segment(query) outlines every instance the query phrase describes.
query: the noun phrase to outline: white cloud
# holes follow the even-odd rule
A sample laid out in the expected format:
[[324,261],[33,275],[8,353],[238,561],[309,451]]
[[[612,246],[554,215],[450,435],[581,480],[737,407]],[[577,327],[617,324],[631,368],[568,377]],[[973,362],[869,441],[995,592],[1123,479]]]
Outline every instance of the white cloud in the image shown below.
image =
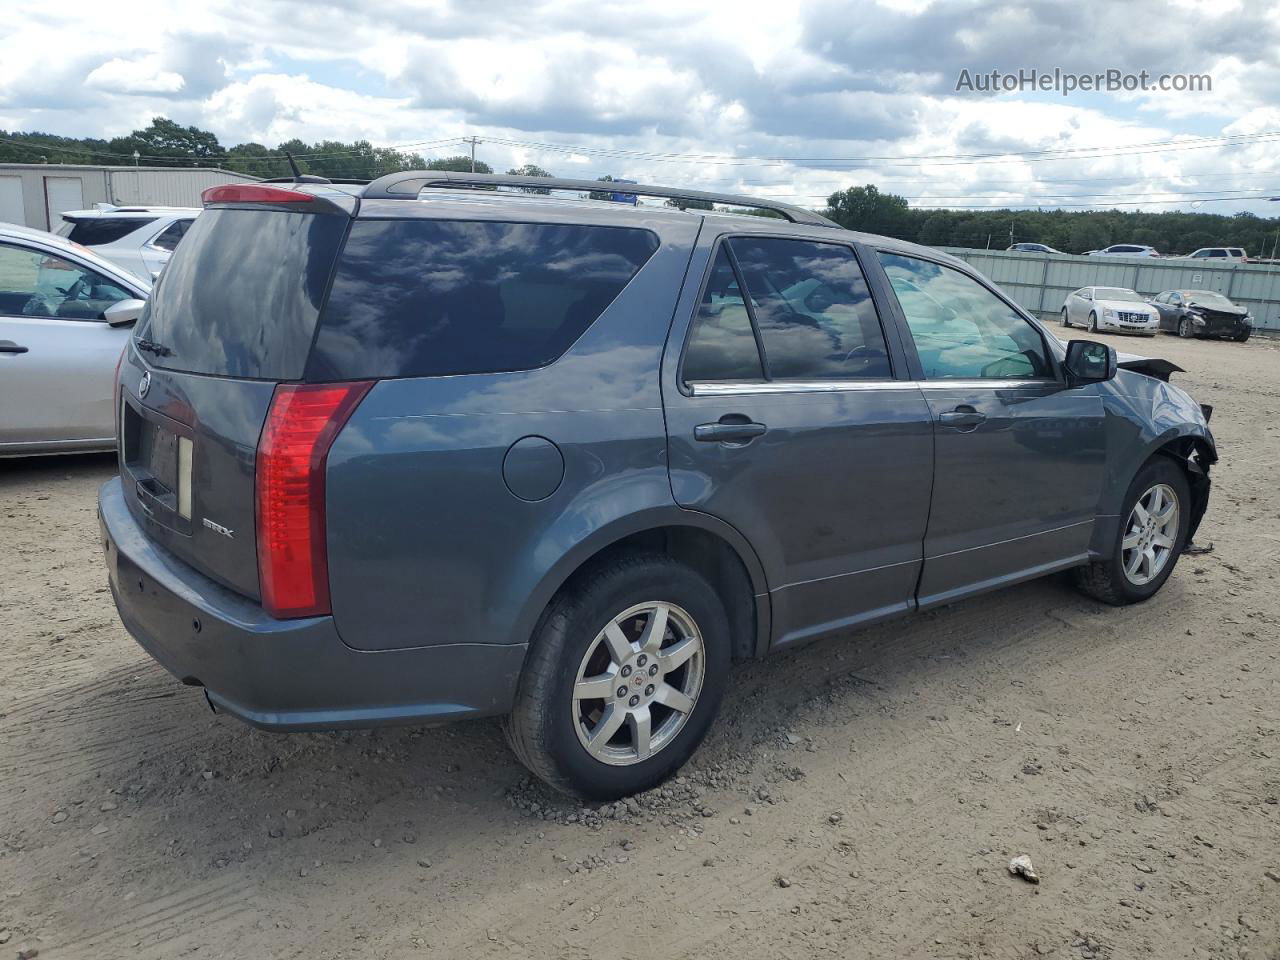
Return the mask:
[[[0,126],[75,135],[118,136],[159,114],[214,130],[224,142],[365,138],[382,145],[477,134],[482,156],[498,168],[529,162],[577,176],[614,175],[781,196],[815,204],[836,188],[870,181],[912,198],[1004,203],[1236,187],[1259,182],[1277,169],[1273,144],[1033,162],[1027,159],[962,164],[952,161],[711,162],[706,156],[839,158],[916,157],[1138,144],[1186,135],[1260,134],[1280,127],[1280,25],[1267,9],[1239,3],[1078,0],[768,0],[655,0],[610,18],[586,0],[489,0],[480,17],[473,4],[426,0],[376,9],[351,0],[176,1],[164,7],[119,0],[108,10],[83,0],[67,0],[52,11],[37,0],[10,0],[0,49]],[[1085,72],[1109,68],[1213,74],[1212,92],[1076,96],[956,96],[958,70],[1054,68]],[[559,151],[533,146],[533,141],[563,144]]]
[[95,68],[84,80],[88,86],[107,91],[129,94],[176,93],[183,88],[185,81],[181,74],[160,68],[160,56],[152,55],[135,60],[112,59]]

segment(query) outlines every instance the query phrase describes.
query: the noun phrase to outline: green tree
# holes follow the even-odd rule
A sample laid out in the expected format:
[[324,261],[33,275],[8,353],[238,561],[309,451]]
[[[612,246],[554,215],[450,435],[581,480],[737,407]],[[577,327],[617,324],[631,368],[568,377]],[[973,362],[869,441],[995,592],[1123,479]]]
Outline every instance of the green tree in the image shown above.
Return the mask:
[[[534,164],[526,164],[506,171],[508,175],[518,176],[552,178],[554,174]],[[550,195],[550,189],[538,187],[521,187],[520,190],[527,193],[541,195]]]
[[492,167],[485,162],[477,160],[472,171],[472,158],[468,155],[456,155],[429,161],[424,169],[438,171],[471,172],[489,174],[493,172]]
[[1104,248],[1110,244],[1110,233],[1102,222],[1092,219],[1077,219],[1069,228],[1065,252],[1080,254],[1091,250]]
[[852,229],[889,236],[902,237],[915,234],[910,225],[911,215],[906,199],[898,195],[881,193],[875,185],[869,184],[862,187],[853,187],[832,194],[828,201],[828,215],[843,226]]
[[937,212],[929,216],[923,223],[918,233],[918,238],[920,243],[931,246],[939,246],[946,245],[950,237],[951,225],[950,218],[945,212]]
[[183,126],[164,117],[155,117],[148,127],[134,131],[127,136],[113,139],[106,144],[109,150],[118,154],[130,155],[135,151],[154,164],[156,157],[172,163],[183,161],[196,165],[218,162],[225,158],[226,152],[213,133],[191,126]]

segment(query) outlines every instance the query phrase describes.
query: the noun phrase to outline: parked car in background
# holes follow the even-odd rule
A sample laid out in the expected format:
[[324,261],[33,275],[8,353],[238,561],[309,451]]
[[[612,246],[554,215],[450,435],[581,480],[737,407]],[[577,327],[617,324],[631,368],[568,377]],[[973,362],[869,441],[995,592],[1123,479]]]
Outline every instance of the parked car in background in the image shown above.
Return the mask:
[[1021,242],[1010,245],[1006,250],[1010,251],[1050,254],[1061,254],[1062,252],[1045,244],[1030,242]]
[[500,192],[496,186],[592,193],[598,182],[405,170],[366,184],[231,184],[206,191],[207,208],[173,258],[120,366],[120,474],[100,489],[99,512],[108,578],[124,627],[179,680],[203,687],[214,708],[270,730],[334,729],[506,715],[509,744],[530,770],[560,790],[606,799],[653,787],[685,763],[712,725],[732,663],[1069,568],[1088,594],[1115,606],[1145,601],[1163,586],[1206,509],[1215,446],[1203,409],[1168,379],[1172,364],[1125,357],[1101,341],[1062,342],[962,260],[904,241],[850,232],[810,210],[759,200],[628,184],[632,195],[766,208],[773,218]]
[[1205,336],[1230,339],[1240,342],[1246,342],[1252,334],[1253,319],[1247,308],[1236,305],[1221,293],[1205,290],[1167,290],[1150,299],[1150,303],[1159,313],[1159,329],[1187,338]]
[[56,232],[74,242],[90,248],[96,253],[149,283],[153,282],[199,213],[200,208],[131,206],[121,207],[103,204],[96,209],[63,212],[63,223]]
[[111,450],[115,443],[113,376],[134,320],[139,316],[152,286],[84,248],[52,234],[10,224],[0,224],[0,456]]
[[1159,328],[1159,314],[1143,297],[1131,289],[1110,287],[1085,287],[1068,294],[1061,311],[1061,324],[1065,327],[1084,325],[1091,331],[1104,330],[1153,336]]
[[1134,244],[1114,244],[1100,250],[1087,251],[1086,255],[1093,256],[1153,257],[1161,256],[1154,247]]
[[1227,262],[1248,262],[1247,254],[1244,248],[1238,247],[1209,247],[1199,249],[1186,256],[1185,259],[1209,259]]

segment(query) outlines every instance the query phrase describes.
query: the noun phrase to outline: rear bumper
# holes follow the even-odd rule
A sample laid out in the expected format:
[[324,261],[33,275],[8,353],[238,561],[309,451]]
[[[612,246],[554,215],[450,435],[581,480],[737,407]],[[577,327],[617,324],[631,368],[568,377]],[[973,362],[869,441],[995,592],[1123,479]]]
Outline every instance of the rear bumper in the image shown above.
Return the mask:
[[343,643],[330,617],[275,621],[254,603],[208,579],[146,538],[126,506],[121,479],[113,478],[99,490],[99,518],[112,595],[125,628],[152,657],[182,682],[204,687],[213,707],[261,728],[276,730],[313,730],[440,722],[509,712],[526,646],[467,643],[375,652],[356,651]]

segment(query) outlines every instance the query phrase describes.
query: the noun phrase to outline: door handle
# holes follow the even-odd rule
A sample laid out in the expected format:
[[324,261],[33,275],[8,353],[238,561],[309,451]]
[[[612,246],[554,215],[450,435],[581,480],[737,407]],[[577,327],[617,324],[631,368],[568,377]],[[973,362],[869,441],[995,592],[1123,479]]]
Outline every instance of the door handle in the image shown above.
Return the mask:
[[944,425],[960,428],[975,428],[987,419],[986,415],[967,405],[960,405],[952,411],[941,413],[938,418],[939,422]]
[[0,353],[21,354],[28,352],[29,348],[18,344],[9,340],[0,340]]
[[736,443],[745,443],[766,433],[767,429],[766,425],[748,420],[740,415],[728,415],[717,422],[697,425],[694,429],[695,440],[705,442]]

